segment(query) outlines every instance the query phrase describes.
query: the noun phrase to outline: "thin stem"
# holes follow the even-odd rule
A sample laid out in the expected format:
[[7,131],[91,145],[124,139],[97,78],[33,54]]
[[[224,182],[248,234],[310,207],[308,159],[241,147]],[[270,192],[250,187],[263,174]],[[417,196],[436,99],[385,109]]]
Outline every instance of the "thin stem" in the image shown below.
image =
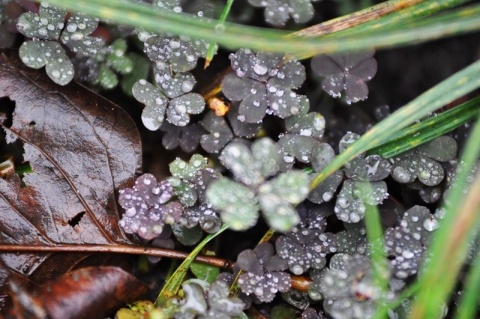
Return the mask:
[[[216,48],[216,44],[212,41],[209,45],[206,57],[205,56],[205,61],[204,68],[207,68],[210,64],[211,60],[212,60],[215,53]],[[227,17],[229,13],[234,0],[227,0],[227,2],[223,9],[223,10],[219,18],[219,21],[223,23],[223,22],[225,22]],[[223,24],[218,25],[223,26]]]
[[[0,247],[0,251],[5,252],[60,252],[64,253],[71,252],[98,253],[116,253],[125,254],[144,255],[177,259],[184,259],[190,254],[162,248],[121,245],[67,245],[45,246],[23,245],[10,245],[2,244]],[[197,256],[195,261],[222,268],[231,268],[233,264],[227,260],[219,258],[204,256]]]
[[161,306],[165,305],[167,301],[176,295],[179,289],[185,278],[187,272],[191,264],[197,257],[200,252],[205,246],[209,242],[214,238],[219,235],[229,227],[224,224],[216,233],[210,234],[201,241],[188,255],[177,269],[167,281],[162,289],[155,302],[155,306]]

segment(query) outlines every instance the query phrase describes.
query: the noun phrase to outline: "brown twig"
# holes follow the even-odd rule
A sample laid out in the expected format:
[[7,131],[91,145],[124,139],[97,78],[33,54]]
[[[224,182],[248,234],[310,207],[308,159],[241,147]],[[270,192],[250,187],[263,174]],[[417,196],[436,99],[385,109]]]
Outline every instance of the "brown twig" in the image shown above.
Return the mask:
[[[24,245],[6,245],[4,244],[0,246],[0,252],[61,252],[66,253],[70,252],[85,253],[89,252],[94,253],[117,253],[124,254],[145,255],[159,257],[163,257],[175,259],[184,259],[189,255],[186,253],[162,248],[121,245],[66,245],[46,246]],[[224,268],[233,268],[233,263],[227,260],[215,257],[201,256],[197,256],[196,261],[217,267]]]

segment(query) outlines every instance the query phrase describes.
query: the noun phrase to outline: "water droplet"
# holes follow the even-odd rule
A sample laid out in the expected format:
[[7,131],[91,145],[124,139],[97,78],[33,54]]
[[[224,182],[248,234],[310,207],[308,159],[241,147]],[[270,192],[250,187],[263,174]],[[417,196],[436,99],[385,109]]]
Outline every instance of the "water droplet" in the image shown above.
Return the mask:
[[349,206],[349,202],[344,198],[340,198],[337,200],[337,204],[342,208],[347,208]]
[[412,177],[408,170],[405,169],[405,168],[398,166],[393,170],[392,176],[396,179],[394,180],[396,180],[401,183],[408,183]]
[[59,78],[60,76],[60,72],[57,70],[53,70],[51,73],[52,77],[55,78]]
[[38,29],[38,34],[42,36],[46,36],[48,33],[47,29],[45,28],[42,28]]
[[177,104],[175,107],[175,111],[178,113],[183,114],[181,113],[186,113],[187,110],[186,109],[185,105],[181,104]]
[[77,27],[77,25],[75,24],[68,24],[67,27],[67,31],[72,33],[76,31]]
[[181,44],[180,41],[177,41],[172,39],[169,43],[170,48],[175,49],[173,50],[180,48]]
[[312,130],[310,129],[301,129],[300,131],[300,135],[303,136],[311,136],[312,134]]
[[436,230],[439,226],[439,224],[437,220],[433,218],[428,218],[424,221],[423,226],[426,230],[431,232],[432,231]]
[[294,265],[291,270],[293,274],[298,275],[299,275],[303,274],[304,270],[302,266],[298,265]]
[[264,65],[260,64],[255,64],[253,68],[253,70],[256,74],[260,75],[264,75],[268,72],[268,68]]
[[219,24],[215,25],[214,29],[216,33],[221,33],[225,32],[225,25],[223,24]]
[[431,176],[430,172],[426,171],[421,171],[423,172],[420,172],[419,176],[421,177],[419,178],[425,179],[429,179]]
[[194,85],[191,81],[187,80],[185,81],[183,81],[181,87],[182,92],[186,93],[191,91]]
[[130,208],[125,211],[125,215],[129,217],[131,217],[135,215],[136,213],[136,209],[133,207]]
[[350,221],[354,223],[356,223],[360,221],[360,216],[356,213],[351,213],[349,217],[350,217]]
[[333,196],[333,193],[331,192],[325,192],[322,196],[323,201],[327,202],[331,200]]

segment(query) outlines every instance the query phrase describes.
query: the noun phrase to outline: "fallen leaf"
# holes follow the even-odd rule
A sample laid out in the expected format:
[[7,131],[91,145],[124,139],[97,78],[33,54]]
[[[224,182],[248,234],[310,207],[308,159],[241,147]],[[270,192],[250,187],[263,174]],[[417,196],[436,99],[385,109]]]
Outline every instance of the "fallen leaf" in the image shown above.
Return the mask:
[[[7,97],[16,104],[10,121],[8,114],[0,115],[0,123],[6,133],[6,143],[20,141],[24,151],[23,159],[29,163],[33,172],[25,174],[22,180],[16,173],[0,179],[0,244],[53,246],[63,244],[102,245],[129,244],[129,240],[118,226],[119,212],[114,192],[120,188],[132,185],[134,174],[141,168],[141,144],[139,134],[132,119],[119,107],[76,83],[63,87],[56,85],[41,72],[25,67],[18,57],[18,52],[11,50],[0,50],[0,98]],[[11,271],[26,276],[35,283],[44,282],[81,266],[103,264],[109,254],[63,253],[0,253],[0,259],[6,267],[0,267],[0,313],[6,305],[7,277]],[[7,111],[0,101],[0,113]]]
[[12,314],[16,319],[33,318],[58,319],[103,318],[127,303],[135,301],[147,292],[148,288],[136,278],[118,267],[88,267],[69,272],[52,281],[37,287],[27,287],[24,282],[18,282],[14,278],[11,282],[13,306]]

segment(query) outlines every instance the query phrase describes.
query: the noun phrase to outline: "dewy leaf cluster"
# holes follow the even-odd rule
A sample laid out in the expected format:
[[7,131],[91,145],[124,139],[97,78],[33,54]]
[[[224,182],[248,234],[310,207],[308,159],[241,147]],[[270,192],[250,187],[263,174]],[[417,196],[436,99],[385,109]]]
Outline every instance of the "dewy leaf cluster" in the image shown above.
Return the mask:
[[[207,191],[207,198],[214,207],[222,211],[222,220],[234,230],[246,230],[257,223],[259,208],[272,228],[286,232],[299,222],[299,218],[293,206],[298,204],[304,200],[308,193],[308,177],[304,172],[292,170],[275,176],[279,170],[281,160],[279,147],[271,139],[263,138],[252,143],[251,148],[243,144],[232,142],[222,152],[220,159],[225,167],[232,171],[235,181],[223,177],[213,182]],[[293,188],[296,192],[290,192]]]
[[20,56],[25,64],[33,68],[39,68],[46,66],[47,73],[52,80],[60,85],[64,85],[68,83],[73,79],[74,73],[73,66],[59,41],[75,53],[87,56],[94,56],[103,45],[103,40],[99,38],[88,36],[97,26],[99,21],[82,15],[75,15],[70,17],[66,23],[64,21],[67,12],[51,6],[47,2],[42,2],[38,14],[28,12],[21,15],[18,20],[17,27],[18,31],[33,40],[22,43],[20,50]]
[[[30,301],[48,317],[57,318],[48,300],[75,300],[80,287],[72,287],[67,294],[50,295],[52,282],[44,278],[58,276],[56,284],[66,284],[74,266],[122,264],[128,260],[91,252],[132,252],[154,255],[139,261],[137,274],[146,273],[160,292],[155,302],[135,300],[145,287],[128,275],[118,282],[135,285],[130,298],[128,288],[117,297],[130,305],[116,313],[117,318],[141,317],[186,319],[243,318],[261,313],[277,319],[281,312],[306,319],[341,318],[422,318],[419,313],[438,313],[446,305],[457,306],[446,297],[475,294],[451,278],[469,278],[465,272],[478,270],[477,202],[470,192],[457,213],[460,193],[478,187],[478,156],[465,121],[479,115],[475,90],[480,86],[480,62],[473,63],[423,94],[406,84],[424,81],[421,75],[450,74],[462,57],[474,56],[477,44],[438,44],[444,49],[413,59],[395,51],[379,52],[384,46],[412,44],[428,39],[480,29],[478,4],[453,9],[465,0],[390,0],[342,17],[332,1],[300,0],[266,0],[228,1],[222,12],[221,1],[177,0],[49,0],[36,4],[32,1],[0,0],[0,46],[16,46],[18,50],[0,51],[0,143],[2,175],[0,181],[0,249],[9,251],[0,255],[0,292],[0,311],[23,317]],[[110,315],[98,305],[118,296],[102,290],[99,299],[85,302],[85,310],[72,312],[81,318],[94,313],[100,318]],[[460,114],[457,104],[468,105],[461,121],[438,113],[451,108]],[[74,79],[121,104],[121,109],[75,83]],[[342,8],[356,8],[374,1],[343,0]],[[394,150],[400,144],[404,152],[387,159],[376,153]],[[183,264],[169,266],[167,257],[184,258]],[[310,22],[311,26],[294,33],[267,28],[300,29]],[[445,276],[439,279],[435,269],[452,269]],[[90,273],[120,273],[94,267]],[[36,287],[31,294],[23,288],[27,281]],[[439,240],[452,249],[439,253]],[[428,303],[429,288],[439,292]],[[459,160],[460,152],[468,152],[468,161]],[[417,96],[403,108],[399,102]],[[77,254],[61,255],[61,248]],[[467,254],[469,266],[461,268]],[[416,288],[423,299],[416,301]],[[448,14],[436,12],[450,7]],[[27,249],[44,249],[41,254]]]

